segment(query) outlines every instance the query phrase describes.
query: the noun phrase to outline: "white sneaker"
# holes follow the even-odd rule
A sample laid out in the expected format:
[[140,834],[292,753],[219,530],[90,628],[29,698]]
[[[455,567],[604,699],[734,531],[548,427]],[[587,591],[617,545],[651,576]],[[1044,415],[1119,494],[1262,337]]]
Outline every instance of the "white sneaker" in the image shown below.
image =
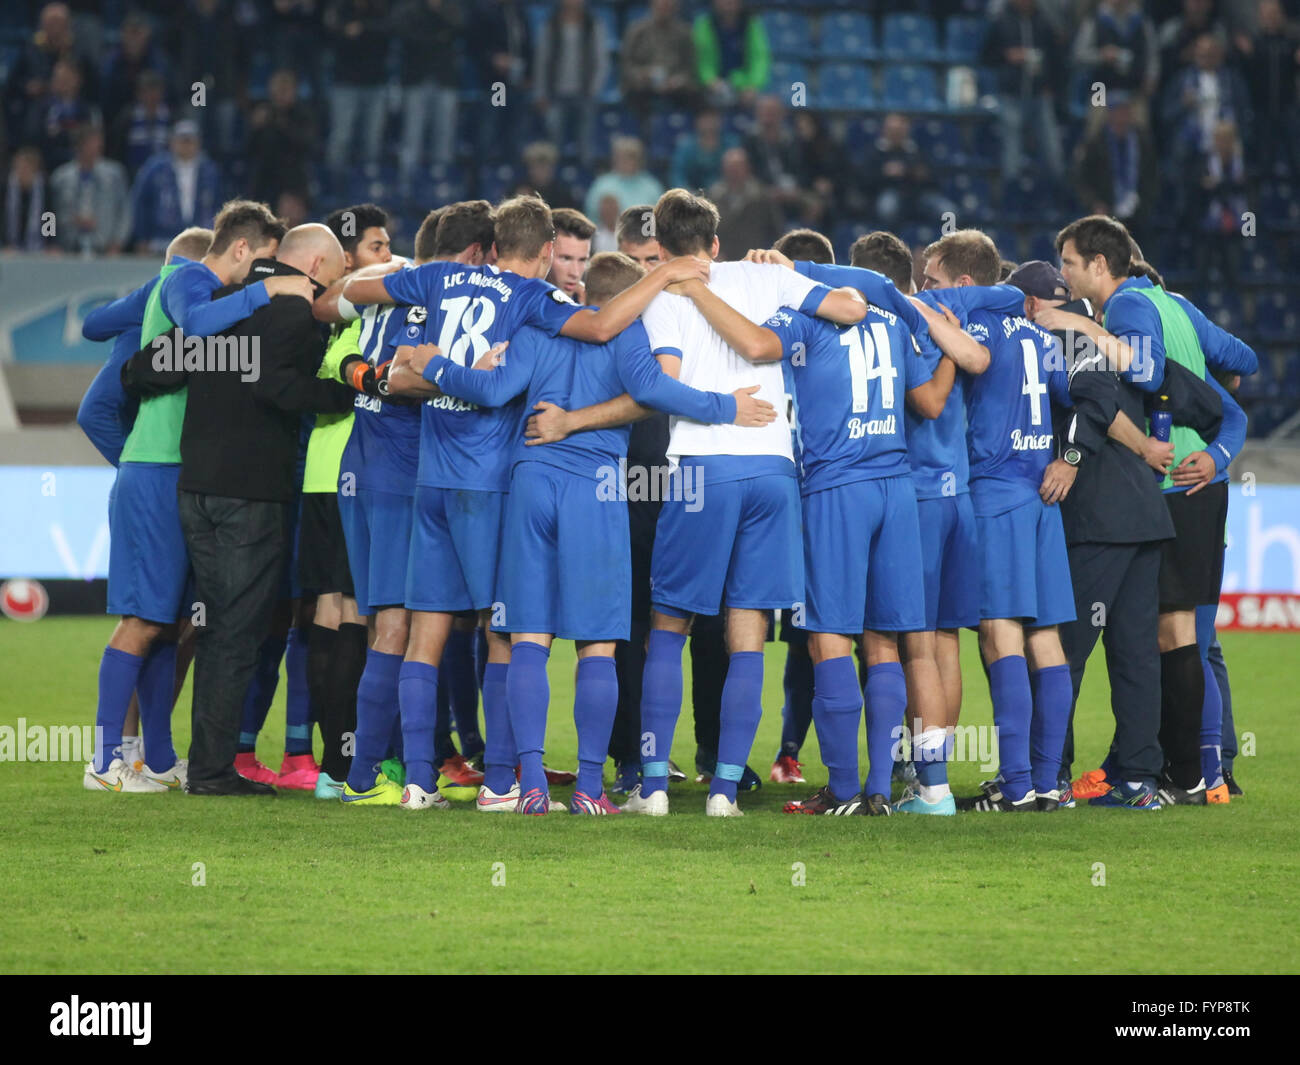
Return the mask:
[[414,784],[407,784],[403,791],[400,803],[400,808],[408,811],[421,811],[431,809],[448,810],[452,804],[436,789],[431,793]]
[[520,794],[520,790],[517,780],[506,793],[495,793],[484,785],[480,785],[476,801],[476,811],[490,813],[515,813]]
[[137,736],[123,737],[121,748],[121,755],[124,762],[137,771],[142,771],[145,756],[141,739]]
[[628,794],[627,800],[621,809],[624,813],[642,814],[650,816],[665,816],[670,811],[667,790],[657,790],[647,795],[642,794],[642,785],[638,783]]
[[739,817],[744,816],[737,803],[726,799],[725,795],[716,793],[710,795],[706,803],[706,815],[712,817]]
[[120,758],[114,758],[103,774],[95,773],[93,762],[86,764],[83,776],[83,787],[87,790],[99,792],[104,791],[124,793],[164,793],[170,790],[166,784],[146,777],[129,766]]
[[162,784],[170,790],[183,791],[187,782],[188,761],[184,759],[178,759],[170,769],[160,773],[155,772],[146,765],[141,764],[141,768],[137,771],[145,778]]

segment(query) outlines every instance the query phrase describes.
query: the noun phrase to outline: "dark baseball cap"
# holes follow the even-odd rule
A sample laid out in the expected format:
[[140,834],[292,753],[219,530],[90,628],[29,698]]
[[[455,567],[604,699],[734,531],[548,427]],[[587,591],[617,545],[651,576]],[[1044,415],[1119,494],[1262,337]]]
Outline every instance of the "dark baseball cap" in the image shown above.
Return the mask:
[[1036,260],[1024,263],[1008,276],[1005,283],[1015,286],[1027,295],[1046,300],[1066,300],[1070,298],[1069,288],[1059,270],[1048,262]]

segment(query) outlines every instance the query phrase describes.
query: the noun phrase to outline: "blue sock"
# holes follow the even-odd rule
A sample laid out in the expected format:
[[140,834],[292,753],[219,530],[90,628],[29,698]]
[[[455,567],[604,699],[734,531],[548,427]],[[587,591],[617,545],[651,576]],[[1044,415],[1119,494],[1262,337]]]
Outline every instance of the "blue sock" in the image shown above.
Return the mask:
[[852,656],[843,656],[824,661],[814,666],[814,694],[812,708],[822,759],[829,772],[829,784],[837,798],[846,800],[857,794],[859,778],[858,755],[858,732],[862,714],[862,693],[858,686],[858,676]]
[[1202,656],[1202,665],[1205,676],[1205,694],[1202,713],[1200,749],[1202,773],[1208,790],[1223,785],[1222,737],[1223,713],[1223,701],[1217,678],[1208,659]]
[[246,693],[241,720],[238,753],[250,753],[255,750],[257,738],[264,724],[278,686],[280,661],[286,650],[286,637],[273,635],[267,637],[259,647],[255,670]]
[[521,770],[520,781],[521,796],[534,789],[549,793],[543,766],[546,717],[549,700],[549,683],[546,671],[549,650],[539,644],[524,641],[513,644],[507,675],[507,693],[509,716],[517,747]]
[[990,691],[995,727],[997,731],[1003,794],[1013,802],[1022,799],[1031,788],[1030,738],[1033,704],[1026,660],[1021,654],[999,659],[988,666]]
[[718,761],[710,788],[710,795],[722,794],[730,801],[735,801],[738,784],[750,753],[761,717],[764,657],[762,652],[735,652],[730,655],[721,697]]
[[133,692],[144,662],[144,658],[107,646],[102,657],[99,673],[98,700],[96,718],[97,742],[93,761],[95,772],[103,773],[115,757],[119,757],[122,740],[122,729]]
[[589,656],[578,660],[574,705],[574,716],[577,733],[579,766],[576,790],[597,799],[603,791],[602,773],[618,703],[618,681],[613,656]]
[[903,668],[899,662],[886,662],[868,667],[864,691],[868,760],[868,772],[863,792],[866,796],[879,794],[888,797],[891,792],[891,777],[895,753],[907,703],[906,685]]
[[662,630],[650,630],[643,678],[641,706],[643,795],[667,788],[668,765],[676,723],[680,713],[683,691],[682,653],[686,643],[686,635]]
[[461,754],[467,758],[483,752],[483,743],[478,724],[478,689],[474,653],[475,631],[458,631],[454,629],[449,636],[440,668],[440,677],[444,677],[452,720],[460,742]]
[[172,742],[171,717],[175,691],[175,666],[177,645],[173,642],[155,642],[144,659],[136,683],[139,705],[141,734],[149,768],[155,772],[163,772],[175,765],[177,758]]
[[380,763],[384,760],[397,715],[399,675],[403,661],[401,655],[381,653],[371,649],[367,653],[357,693],[357,717],[352,760],[347,782],[355,792],[365,791],[374,786]]
[[438,680],[438,668],[421,662],[406,660],[400,667],[398,679],[398,691],[407,782],[431,792],[436,788],[435,759],[435,729]]
[[1062,664],[1030,672],[1033,712],[1030,732],[1032,778],[1034,790],[1041,795],[1058,787],[1062,755],[1073,695],[1069,666]]
[[484,767],[484,786],[496,794],[505,794],[515,784],[515,768],[518,763],[518,752],[508,711],[507,690],[508,664],[486,663],[482,683],[485,736]]
[[783,677],[784,701],[782,712],[782,727],[781,746],[777,756],[797,757],[804,742],[813,717],[813,704],[815,684],[815,669],[807,650],[796,650],[792,644],[787,654]]
[[439,666],[439,680],[435,708],[434,747],[434,765],[440,765],[445,760],[454,756],[458,753],[451,736],[452,723],[447,679],[445,671]]
[[307,632],[295,627],[289,630],[284,657],[286,680],[286,716],[285,755],[312,754],[312,709],[307,680],[307,663],[308,659]]

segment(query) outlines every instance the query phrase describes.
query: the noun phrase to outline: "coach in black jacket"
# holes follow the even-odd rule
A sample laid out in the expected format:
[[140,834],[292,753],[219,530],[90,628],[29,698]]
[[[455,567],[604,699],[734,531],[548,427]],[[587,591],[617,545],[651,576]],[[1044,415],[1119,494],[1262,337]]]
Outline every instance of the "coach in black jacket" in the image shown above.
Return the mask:
[[[1087,337],[1058,333],[1066,358],[1073,409],[1055,412],[1057,457],[1044,474],[1044,499],[1060,502],[1075,597],[1076,621],[1061,626],[1061,639],[1071,670],[1076,705],[1085,666],[1100,634],[1104,645],[1116,727],[1107,767],[1111,778],[1157,785],[1162,770],[1160,653],[1158,643],[1158,580],[1162,542],[1175,534],[1155,469],[1172,458],[1172,450],[1144,433],[1149,395],[1119,377]],[[1031,318],[1046,306],[1094,317],[1092,308],[1085,299],[1067,303],[1068,287],[1057,270],[1045,262],[1025,263],[1006,280],[1026,293],[1026,310]],[[1222,408],[1211,389],[1200,390],[1179,375],[1177,366],[1164,382],[1178,423],[1203,425],[1213,437]],[[1061,764],[1062,786],[1070,780],[1073,757],[1073,707]]]
[[[316,378],[325,342],[306,299],[280,295],[222,335],[206,339],[203,353],[186,356],[187,371],[168,367],[149,346],[129,362],[122,379],[138,392],[189,387],[181,439],[180,516],[197,583],[195,663],[188,792],[192,794],[274,794],[274,788],[240,778],[233,768],[243,701],[256,664],[258,646],[268,630],[286,559],[301,414],[315,412],[344,412],[352,408],[356,394],[344,385]],[[307,224],[288,232],[274,260],[258,260],[249,272],[247,284],[275,275],[304,274],[314,282],[318,295],[344,272],[343,252],[334,234],[324,225]],[[214,298],[231,292],[234,286],[216,291]]]

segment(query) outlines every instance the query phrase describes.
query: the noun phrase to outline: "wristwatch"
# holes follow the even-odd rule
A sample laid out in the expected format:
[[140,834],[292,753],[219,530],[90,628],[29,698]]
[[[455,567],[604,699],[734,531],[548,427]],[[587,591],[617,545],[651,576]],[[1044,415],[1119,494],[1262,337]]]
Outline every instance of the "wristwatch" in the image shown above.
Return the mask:
[[1081,451],[1076,447],[1067,447],[1062,454],[1062,458],[1067,464],[1077,468],[1081,463],[1083,456]]

